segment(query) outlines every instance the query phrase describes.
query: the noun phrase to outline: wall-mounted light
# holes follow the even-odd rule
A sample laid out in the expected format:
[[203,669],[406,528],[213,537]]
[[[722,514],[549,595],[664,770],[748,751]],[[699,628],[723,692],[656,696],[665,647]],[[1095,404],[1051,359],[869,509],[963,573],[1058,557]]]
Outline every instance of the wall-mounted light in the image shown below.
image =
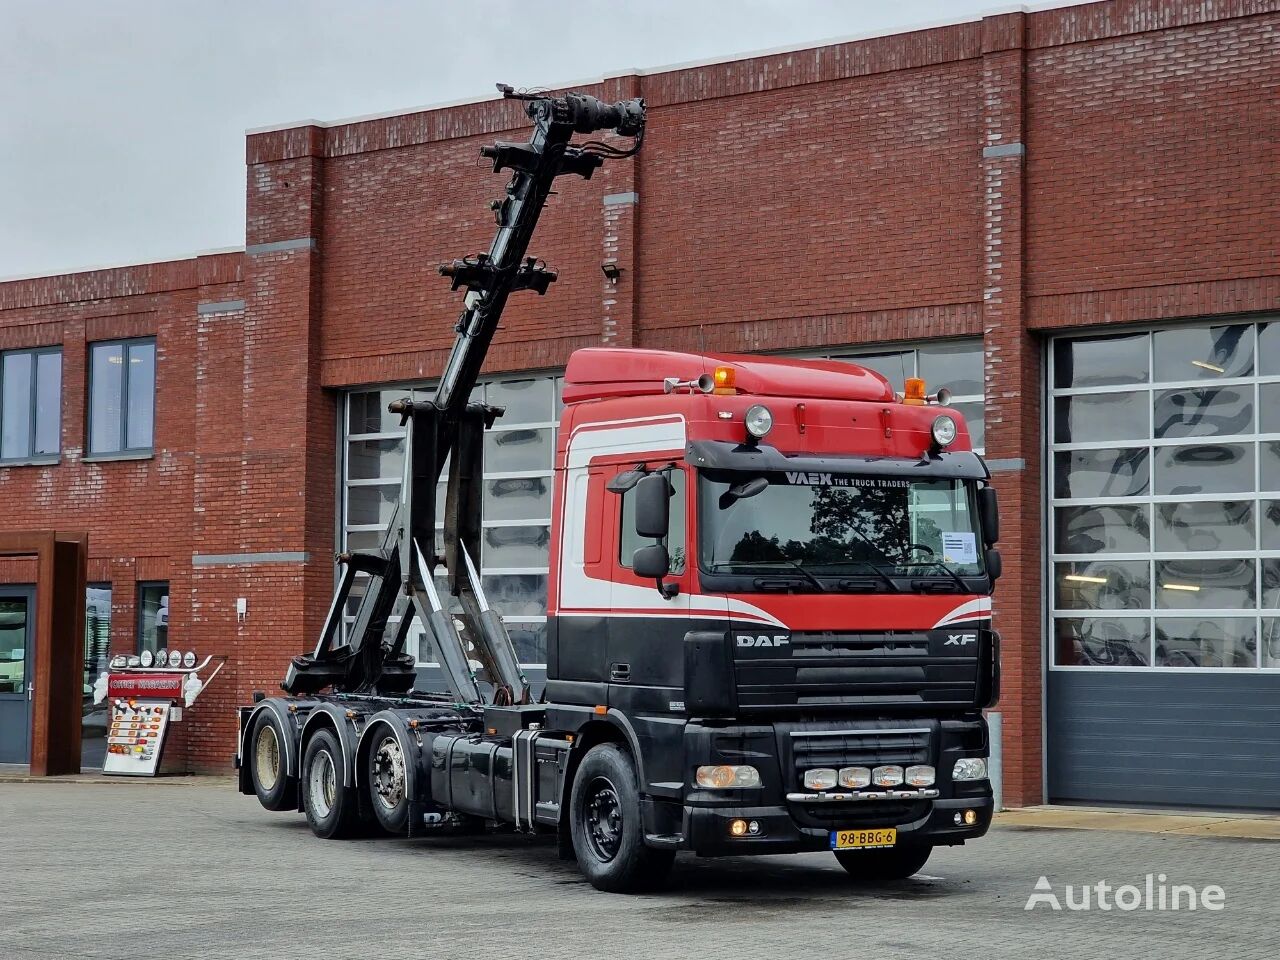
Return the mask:
[[602,264],[601,268],[604,275],[610,282],[616,283],[621,275],[621,268],[615,263],[610,262]]

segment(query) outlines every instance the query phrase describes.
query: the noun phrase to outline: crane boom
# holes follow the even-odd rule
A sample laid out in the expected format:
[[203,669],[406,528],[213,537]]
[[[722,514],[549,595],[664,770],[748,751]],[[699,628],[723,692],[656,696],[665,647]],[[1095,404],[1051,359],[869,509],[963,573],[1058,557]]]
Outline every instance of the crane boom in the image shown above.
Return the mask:
[[[557,176],[574,175],[587,179],[608,159],[632,156],[644,141],[645,105],[640,98],[611,104],[585,94],[527,94],[499,85],[505,98],[522,100],[535,128],[528,142],[500,142],[480,149],[496,171],[512,170],[504,198],[491,202],[498,228],[488,251],[440,266],[454,289],[465,289],[464,307],[455,325],[456,338],[431,401],[396,400],[389,406],[406,428],[405,462],[400,498],[378,551],[339,554],[342,576],[315,650],[292,659],[282,687],[289,693],[314,693],[329,686],[341,693],[407,693],[416,678],[415,658],[403,652],[410,627],[416,618],[432,641],[452,695],[459,701],[476,704],[484,700],[479,680],[490,683],[494,703],[528,702],[531,692],[501,618],[487,603],[477,570],[481,530],[483,432],[503,413],[502,409],[469,401],[510,294],[526,289],[544,295],[557,274],[526,251]],[[436,555],[436,489],[447,461],[449,467],[442,556]],[[449,591],[463,606],[462,630],[441,599],[434,572],[441,563],[447,571]],[[351,593],[360,574],[369,580],[344,641],[342,626]],[[633,140],[628,148],[597,140],[574,144],[573,135],[610,131]],[[401,620],[390,638],[387,625],[398,611]]]

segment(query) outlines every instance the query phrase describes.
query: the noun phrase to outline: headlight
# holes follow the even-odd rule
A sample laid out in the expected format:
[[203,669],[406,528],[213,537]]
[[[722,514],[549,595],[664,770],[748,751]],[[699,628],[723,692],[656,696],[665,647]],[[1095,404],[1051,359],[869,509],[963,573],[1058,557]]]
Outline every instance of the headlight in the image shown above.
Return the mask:
[[939,447],[946,447],[956,440],[957,428],[955,420],[951,417],[946,415],[935,417],[931,429],[932,438]]
[[908,784],[918,787],[928,787],[933,785],[936,779],[934,766],[926,765],[915,765],[905,768],[905,779]]
[[154,653],[149,650],[143,650],[140,655],[140,663],[142,667],[149,667],[153,666],[155,659]]
[[826,790],[835,787],[838,781],[837,771],[832,768],[817,768],[805,772],[803,776],[803,783],[806,788],[814,790]]
[[155,664],[159,667],[166,667],[168,664],[168,650],[162,648],[155,653]]
[[872,780],[878,786],[887,787],[898,786],[903,783],[904,774],[903,767],[896,765],[877,766],[872,772]]
[[839,772],[839,782],[841,786],[848,788],[862,788],[871,784],[871,771],[869,767],[842,767]]
[[179,650],[172,650],[169,654],[169,666],[176,668],[181,666],[182,658],[182,652]]
[[698,786],[710,789],[749,788],[761,786],[761,779],[757,769],[748,765],[713,765],[697,767],[696,782]]
[[961,758],[956,761],[953,771],[952,780],[957,781],[969,781],[985,779],[988,777],[986,759],[980,757],[976,758]]
[[182,663],[183,667],[189,669],[195,667],[197,658],[193,651],[187,651],[183,657]]
[[773,419],[771,411],[765,406],[758,403],[748,408],[744,417],[746,429],[749,435],[756,439],[761,439],[769,433],[773,425]]

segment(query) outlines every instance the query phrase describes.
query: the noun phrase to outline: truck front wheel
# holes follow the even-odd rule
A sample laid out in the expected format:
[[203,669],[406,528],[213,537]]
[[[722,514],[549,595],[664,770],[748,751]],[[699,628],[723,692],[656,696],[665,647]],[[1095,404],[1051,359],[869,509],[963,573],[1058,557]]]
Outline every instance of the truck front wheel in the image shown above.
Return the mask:
[[926,863],[932,851],[932,847],[926,843],[885,849],[835,851],[835,857],[856,883],[873,884],[907,878],[919,871]]
[[344,785],[344,766],[342,749],[333,730],[321,729],[309,740],[304,755],[301,780],[304,808],[309,826],[315,835],[324,839],[331,839],[349,836],[358,823],[357,799],[353,791]]
[[591,749],[584,758],[573,782],[570,807],[570,831],[575,855],[581,870],[595,888],[609,892],[633,892],[658,887],[670,872],[675,852],[645,847],[637,778],[633,763],[626,753],[614,744],[602,744]]

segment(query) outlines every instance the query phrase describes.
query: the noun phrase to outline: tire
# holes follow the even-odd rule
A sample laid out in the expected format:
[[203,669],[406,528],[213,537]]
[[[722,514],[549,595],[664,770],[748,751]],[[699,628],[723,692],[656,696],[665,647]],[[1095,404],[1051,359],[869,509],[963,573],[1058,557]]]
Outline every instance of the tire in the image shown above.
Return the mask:
[[644,843],[637,778],[631,758],[615,744],[603,744],[590,749],[578,768],[572,786],[570,806],[570,826],[573,848],[581,871],[595,888],[607,892],[626,893],[652,889],[662,886],[674,862],[674,851],[649,848]]
[[286,735],[278,718],[267,708],[257,714],[245,743],[245,761],[258,800],[265,809],[276,811],[296,809],[296,778],[288,777],[286,761]]
[[330,729],[321,729],[308,741],[304,754],[300,783],[305,814],[312,833],[323,839],[334,839],[352,836],[360,822],[356,793],[343,785],[343,753],[336,734]]
[[857,850],[834,851],[835,858],[855,882],[871,885],[904,879],[918,872],[926,863],[932,853],[932,846],[927,844],[916,844],[886,849],[861,851]]
[[383,725],[370,747],[365,762],[365,781],[368,786],[369,805],[378,824],[384,831],[393,835],[405,835],[407,831],[409,807],[407,763],[399,739],[389,727]]

